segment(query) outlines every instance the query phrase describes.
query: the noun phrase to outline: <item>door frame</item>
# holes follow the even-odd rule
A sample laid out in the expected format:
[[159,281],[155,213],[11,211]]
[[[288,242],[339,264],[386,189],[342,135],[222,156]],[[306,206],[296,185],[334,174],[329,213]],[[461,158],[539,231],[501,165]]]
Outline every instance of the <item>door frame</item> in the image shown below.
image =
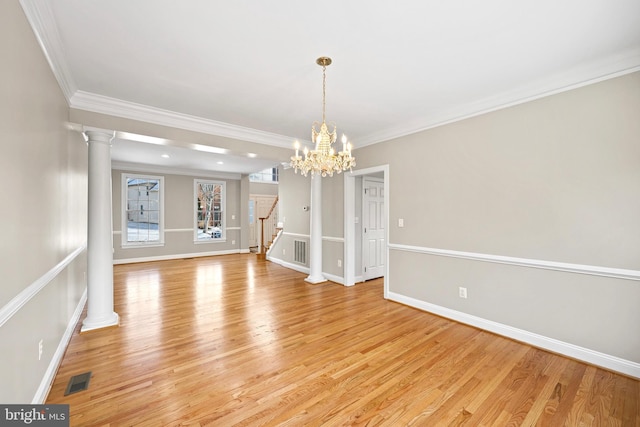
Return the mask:
[[384,298],[388,298],[389,290],[389,210],[389,183],[390,179],[389,170],[389,164],[352,171],[344,174],[344,286],[351,286],[355,285],[355,268],[356,264],[355,253],[356,244],[355,233],[355,204],[356,198],[361,196],[355,194],[355,178],[381,172],[383,173],[384,187],[385,236],[385,264],[383,280],[384,280]]
[[[361,259],[362,277],[363,281],[370,280],[366,270],[367,258],[368,251],[366,248],[367,236],[364,231],[365,225],[369,225],[369,228],[371,228],[366,219],[366,213],[370,212],[368,207],[365,202],[367,196],[365,191],[361,194],[362,202],[362,209],[360,227],[362,232],[361,237]],[[368,175],[362,176],[363,190],[365,189],[365,181],[379,183],[379,184],[384,184],[384,179]],[[386,202],[384,194],[384,185],[383,185],[382,192],[383,208],[384,206],[384,202]],[[386,229],[387,223],[382,224],[385,228],[385,233],[382,238],[386,238]],[[373,278],[381,277],[380,275]],[[386,257],[385,259],[385,266],[386,264]],[[383,275],[384,273],[384,266],[383,268]],[[386,245],[386,239],[385,241],[385,247]]]

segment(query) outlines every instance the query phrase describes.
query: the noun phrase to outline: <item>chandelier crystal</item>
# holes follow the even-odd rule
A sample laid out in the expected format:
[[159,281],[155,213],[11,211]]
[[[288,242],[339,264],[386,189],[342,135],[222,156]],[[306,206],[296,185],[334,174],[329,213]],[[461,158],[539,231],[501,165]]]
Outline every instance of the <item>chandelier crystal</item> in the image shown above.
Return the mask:
[[[316,60],[317,64],[323,67],[323,85],[322,108],[322,123],[314,122],[312,126],[312,140],[315,144],[315,150],[309,150],[305,146],[304,153],[304,158],[299,155],[299,151],[300,145],[298,141],[295,142],[295,155],[291,157],[291,165],[294,169],[296,174],[300,170],[301,174],[306,176],[310,171],[312,175],[318,174],[324,177],[328,175],[332,177],[334,172],[340,173],[348,169],[351,170],[355,165],[355,159],[351,154],[352,147],[343,133],[342,139],[343,149],[337,153],[332,146],[336,141],[337,137],[337,131],[334,123],[331,133],[325,121],[326,75],[326,67],[332,63],[331,59],[327,57],[321,57]],[[315,127],[319,125],[319,130]]]

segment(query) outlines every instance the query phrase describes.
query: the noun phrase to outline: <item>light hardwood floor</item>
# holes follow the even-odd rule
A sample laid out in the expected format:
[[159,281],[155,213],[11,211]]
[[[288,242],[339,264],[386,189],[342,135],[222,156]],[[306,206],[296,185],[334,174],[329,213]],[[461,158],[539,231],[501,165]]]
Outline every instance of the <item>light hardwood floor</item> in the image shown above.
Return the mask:
[[[640,381],[565,358],[384,299],[381,279],[347,288],[331,282],[315,285],[304,283],[305,275],[246,254],[114,266],[115,309],[121,317],[120,327],[80,334],[75,331],[46,403],[69,403],[72,426],[203,426],[316,425],[447,426],[640,426]],[[88,390],[63,397],[69,377],[89,371],[93,373]]]

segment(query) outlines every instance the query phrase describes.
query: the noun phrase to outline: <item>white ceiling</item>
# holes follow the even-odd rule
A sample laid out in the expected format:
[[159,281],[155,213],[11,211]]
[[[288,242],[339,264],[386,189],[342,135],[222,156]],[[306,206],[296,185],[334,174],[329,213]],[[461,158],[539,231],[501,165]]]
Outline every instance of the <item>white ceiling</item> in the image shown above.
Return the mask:
[[[437,125],[640,69],[640,0],[462,0],[440,1],[325,0],[312,2],[299,0],[182,0],[20,0],[72,107],[279,146],[292,146],[294,138],[309,141],[311,124],[322,119],[322,69],[314,62],[318,56],[330,56],[334,63],[327,68],[326,121],[337,123],[339,132],[346,134],[356,148],[401,136]],[[185,168],[207,155],[173,143],[170,160],[158,157],[163,146],[125,141],[114,145],[114,161],[148,161],[162,165]],[[245,172],[273,163],[274,159],[238,157],[228,159],[227,172]],[[225,160],[207,159],[205,167]],[[148,156],[145,149],[158,151]]]

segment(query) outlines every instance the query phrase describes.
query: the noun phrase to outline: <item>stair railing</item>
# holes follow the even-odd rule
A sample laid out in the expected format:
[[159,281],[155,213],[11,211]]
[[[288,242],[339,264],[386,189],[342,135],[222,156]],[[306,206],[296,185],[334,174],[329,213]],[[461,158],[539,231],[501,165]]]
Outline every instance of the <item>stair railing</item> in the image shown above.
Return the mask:
[[[268,245],[273,239],[276,234],[276,230],[278,221],[277,214],[277,209],[275,209],[278,203],[279,198],[278,199],[277,195],[266,217],[259,217],[260,223],[260,234],[261,238],[258,247],[258,253],[260,254],[265,253],[268,248]],[[265,240],[265,236],[270,236],[270,240]]]

